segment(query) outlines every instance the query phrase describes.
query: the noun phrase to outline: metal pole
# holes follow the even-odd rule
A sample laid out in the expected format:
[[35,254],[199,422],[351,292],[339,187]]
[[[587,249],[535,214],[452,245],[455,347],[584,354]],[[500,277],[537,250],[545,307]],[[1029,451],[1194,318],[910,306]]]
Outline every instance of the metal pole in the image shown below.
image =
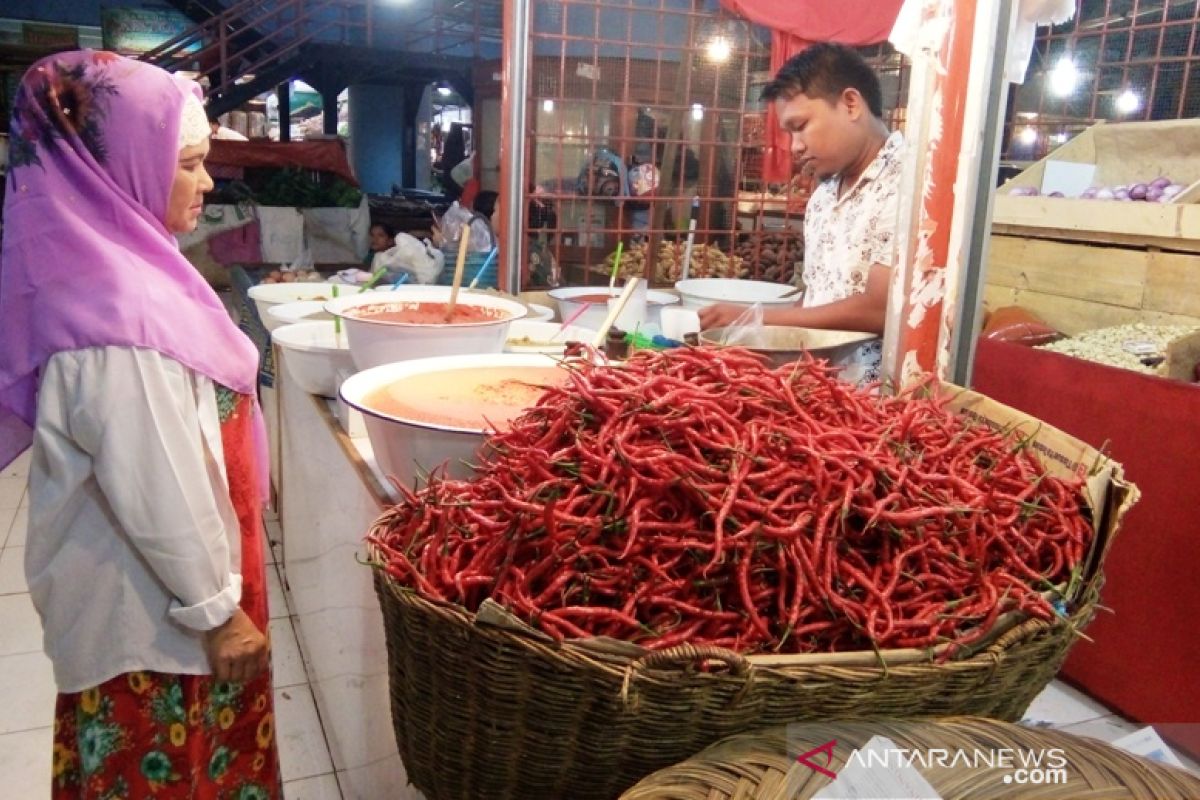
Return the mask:
[[955,302],[958,310],[957,321],[951,337],[949,374],[952,381],[962,386],[968,386],[972,375],[976,341],[982,327],[982,307],[990,239],[993,206],[1009,91],[1009,85],[1005,73],[1014,14],[1014,0],[998,0],[998,19],[991,47],[993,67],[987,81],[982,145],[977,166],[978,170],[972,223],[965,240],[966,264]]
[[500,289],[514,294],[520,291],[526,245],[523,228],[524,221],[528,115],[528,83],[530,60],[530,18],[531,0],[504,0],[504,62],[502,68],[502,126],[500,148],[502,200],[501,207],[503,236],[501,242],[504,271],[504,282]]

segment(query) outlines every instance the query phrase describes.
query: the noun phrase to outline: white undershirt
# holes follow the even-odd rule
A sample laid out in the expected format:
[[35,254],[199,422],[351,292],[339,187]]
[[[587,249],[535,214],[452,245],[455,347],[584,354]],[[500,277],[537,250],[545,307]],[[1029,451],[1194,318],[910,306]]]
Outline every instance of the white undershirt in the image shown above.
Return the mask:
[[237,608],[241,593],[239,524],[228,491],[215,390],[211,380],[152,350],[105,346],[58,353],[49,359],[41,377],[30,476],[30,510],[25,566],[32,599],[42,619],[46,652],[52,660],[59,692],[78,692],[125,672],[147,670],[180,674],[207,674],[211,671],[203,646],[203,632],[226,622]]

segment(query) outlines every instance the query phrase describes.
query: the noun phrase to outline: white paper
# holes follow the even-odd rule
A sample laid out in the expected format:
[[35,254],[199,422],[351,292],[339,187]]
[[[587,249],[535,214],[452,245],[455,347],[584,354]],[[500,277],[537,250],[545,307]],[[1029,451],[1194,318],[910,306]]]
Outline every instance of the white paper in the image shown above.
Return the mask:
[[1058,191],[1067,197],[1079,197],[1085,190],[1093,185],[1097,165],[1054,160],[1046,161],[1041,191],[1043,195],[1048,195],[1052,192]]
[[917,769],[910,765],[878,766],[864,766],[871,762],[867,754],[873,752],[883,753],[899,750],[899,746],[887,737],[873,736],[858,752],[862,754],[859,758],[851,756],[846,765],[838,774],[837,779],[812,796],[813,800],[943,800],[938,793]]
[[590,63],[580,63],[577,67],[576,74],[580,77],[594,81],[600,80],[600,70],[598,66]]
[[1122,749],[1130,753],[1155,761],[1172,765],[1181,768],[1185,768],[1183,764],[1152,727],[1146,727],[1112,742],[1112,746]]

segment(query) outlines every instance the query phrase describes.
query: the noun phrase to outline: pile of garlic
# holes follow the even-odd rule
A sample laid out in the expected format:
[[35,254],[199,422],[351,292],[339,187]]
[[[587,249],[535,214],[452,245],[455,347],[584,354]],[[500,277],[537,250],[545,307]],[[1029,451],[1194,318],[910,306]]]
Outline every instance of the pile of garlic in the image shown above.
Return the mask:
[[1169,342],[1199,330],[1191,326],[1157,326],[1138,323],[1088,331],[1076,336],[1045,345],[1040,348],[1095,362],[1149,374],[1158,374],[1158,366],[1148,366],[1142,362],[1148,356],[1132,353],[1125,347],[1126,343],[1145,343],[1154,345],[1157,351],[1150,356],[1165,356]]

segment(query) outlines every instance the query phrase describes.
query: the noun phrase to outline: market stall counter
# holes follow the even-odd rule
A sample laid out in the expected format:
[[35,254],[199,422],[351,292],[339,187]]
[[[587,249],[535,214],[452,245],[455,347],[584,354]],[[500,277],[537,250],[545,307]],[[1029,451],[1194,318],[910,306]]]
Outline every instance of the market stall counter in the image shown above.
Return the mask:
[[387,662],[380,609],[372,588],[370,571],[359,562],[363,535],[387,503],[394,502],[374,464],[367,439],[349,437],[337,419],[337,402],[307,394],[282,370],[274,392],[273,426],[278,430],[278,508],[283,536],[283,574],[298,639],[344,798],[419,800],[423,796],[409,786],[394,742],[389,711]]

